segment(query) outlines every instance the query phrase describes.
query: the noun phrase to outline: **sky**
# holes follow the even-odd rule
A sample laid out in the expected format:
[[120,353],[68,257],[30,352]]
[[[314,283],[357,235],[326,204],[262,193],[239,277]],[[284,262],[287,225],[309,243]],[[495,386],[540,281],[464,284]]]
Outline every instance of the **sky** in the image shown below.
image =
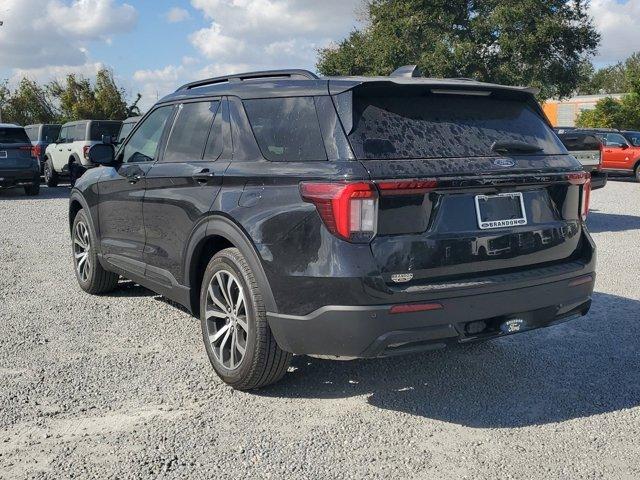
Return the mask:
[[[7,78],[13,86],[23,75],[43,82],[73,72],[91,76],[101,67],[112,68],[118,82],[133,96],[139,91],[143,96],[141,104],[144,109],[183,83],[200,78],[245,71],[278,68],[306,68],[314,70],[318,49],[341,40],[359,25],[362,0],[0,0],[0,79]],[[632,52],[640,50],[640,38],[636,26],[640,20],[640,0],[591,0],[590,13],[603,38],[595,61],[597,67],[624,60]]]

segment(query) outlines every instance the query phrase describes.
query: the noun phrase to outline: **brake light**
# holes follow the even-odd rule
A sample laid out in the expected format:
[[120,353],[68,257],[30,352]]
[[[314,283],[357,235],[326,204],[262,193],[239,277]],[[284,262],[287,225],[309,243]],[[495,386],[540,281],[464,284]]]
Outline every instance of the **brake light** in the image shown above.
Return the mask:
[[439,303],[421,303],[417,304],[407,304],[395,305],[390,308],[389,313],[391,314],[410,313],[428,311],[438,310],[443,309],[443,305]]
[[359,242],[368,242],[375,236],[377,224],[377,212],[378,194],[373,184],[369,182],[337,183],[302,182],[300,186],[300,192],[304,201],[314,204],[327,229],[333,234],[348,241]]
[[85,159],[85,160],[89,160],[89,151],[91,147],[86,145],[84,146],[83,147],[83,155]]
[[29,151],[30,156],[33,158],[35,158],[33,150],[33,147],[29,146],[22,146],[17,148],[21,151]]
[[42,150],[42,146],[38,144],[38,145],[33,146],[31,149],[31,154],[32,158],[38,158],[41,156]]
[[581,194],[581,202],[580,213],[583,220],[586,220],[588,214],[590,201],[591,191],[591,177],[590,173],[586,172],[577,172],[575,173],[570,173],[567,177],[570,183],[574,185],[582,185]]

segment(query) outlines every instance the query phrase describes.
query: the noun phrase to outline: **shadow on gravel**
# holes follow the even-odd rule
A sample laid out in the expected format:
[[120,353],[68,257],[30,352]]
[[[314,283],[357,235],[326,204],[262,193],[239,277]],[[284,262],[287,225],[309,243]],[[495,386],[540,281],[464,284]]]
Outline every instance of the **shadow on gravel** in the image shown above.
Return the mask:
[[347,362],[320,360],[302,356],[293,358],[295,371],[286,375],[282,382],[256,393],[262,396],[325,399],[366,396],[369,404],[375,407],[477,428],[511,428],[552,423],[640,406],[640,324],[639,319],[640,301],[596,292],[592,310],[589,315],[558,326],[471,346],[456,348],[414,356]]
[[70,186],[48,187],[41,186],[39,196],[26,196],[23,188],[13,188],[5,190],[0,190],[0,202],[7,200],[43,200],[64,198],[68,198],[70,194]]
[[602,213],[596,210],[591,210],[587,219],[587,224],[590,232],[594,233],[607,232],[614,232],[634,230],[640,230],[640,217],[631,215],[610,214]]

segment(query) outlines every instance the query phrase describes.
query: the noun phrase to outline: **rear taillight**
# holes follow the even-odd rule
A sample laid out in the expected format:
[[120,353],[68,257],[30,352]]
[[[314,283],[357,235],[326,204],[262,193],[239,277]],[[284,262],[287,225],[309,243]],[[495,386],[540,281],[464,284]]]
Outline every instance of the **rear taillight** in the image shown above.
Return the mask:
[[91,147],[86,145],[84,146],[83,147],[83,155],[85,159],[85,160],[89,160],[89,151]]
[[303,200],[314,204],[320,216],[331,233],[346,240],[354,242],[368,242],[375,236],[377,228],[378,204],[378,196],[411,195],[421,195],[433,190],[437,187],[437,181],[433,179],[410,179],[408,180],[382,180],[374,182],[362,182],[328,183],[304,182],[300,184],[300,190]]
[[348,241],[359,242],[366,242],[375,236],[377,223],[377,208],[378,194],[373,184],[368,182],[340,183],[327,183],[303,182],[300,186],[300,190],[303,200],[314,204],[327,229],[333,234]]
[[578,185],[582,185],[581,194],[581,200],[580,213],[583,220],[586,220],[588,214],[589,208],[590,199],[591,191],[591,177],[590,173],[586,172],[577,172],[568,174],[568,179],[571,184]]
[[41,145],[36,145],[31,148],[31,156],[34,158],[38,158],[40,157],[42,152],[42,148]]
[[18,149],[21,151],[28,151],[31,157],[34,158],[35,158],[34,152],[33,151],[33,147],[27,146],[18,147]]

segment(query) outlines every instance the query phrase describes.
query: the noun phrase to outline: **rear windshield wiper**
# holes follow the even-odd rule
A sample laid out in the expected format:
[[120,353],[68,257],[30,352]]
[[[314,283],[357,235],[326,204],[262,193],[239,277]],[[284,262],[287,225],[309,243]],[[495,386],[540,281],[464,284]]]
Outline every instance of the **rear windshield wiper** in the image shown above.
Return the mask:
[[539,145],[524,142],[514,141],[507,141],[501,142],[495,141],[491,147],[492,151],[500,153],[530,153],[542,151],[543,150]]

